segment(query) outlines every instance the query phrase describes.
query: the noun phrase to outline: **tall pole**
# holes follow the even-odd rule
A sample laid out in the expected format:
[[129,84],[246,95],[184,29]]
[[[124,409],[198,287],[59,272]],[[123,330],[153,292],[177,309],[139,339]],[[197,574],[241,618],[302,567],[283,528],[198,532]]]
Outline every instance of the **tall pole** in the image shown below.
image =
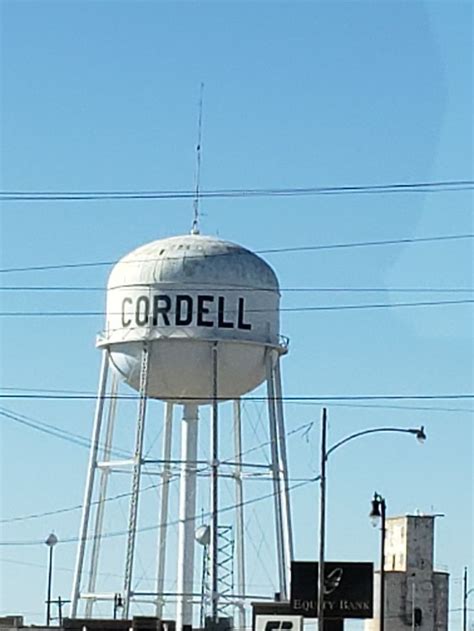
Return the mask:
[[58,600],[58,611],[59,625],[62,626],[63,619],[62,614],[62,607],[63,603],[61,598],[59,595]]
[[176,623],[177,631],[182,631],[185,626],[192,625],[193,615],[193,604],[192,595],[193,591],[195,535],[196,487],[197,475],[196,466],[198,439],[198,406],[188,403],[183,406],[183,417],[181,423],[181,461],[179,501],[178,550],[177,585],[178,597],[176,613]]
[[48,577],[47,596],[46,619],[46,625],[49,626],[51,619],[51,602],[52,580],[53,556],[53,551],[54,545],[49,545],[49,558]]
[[95,473],[97,462],[97,455],[101,429],[107,380],[109,356],[106,348],[102,353],[102,361],[97,399],[88,468],[80,527],[79,538],[73,582],[71,598],[71,605],[70,618],[76,618],[80,594],[80,588],[84,559],[91,507]]
[[[237,572],[237,594],[244,596],[246,587],[245,574],[244,522],[244,505],[243,492],[242,469],[242,441],[241,418],[241,407],[240,400],[234,400],[234,433],[235,455],[235,488],[236,510],[236,550]],[[245,621],[245,608],[243,600],[237,604],[238,627],[239,631],[244,631],[246,626]]]
[[167,402],[165,405],[165,422],[162,453],[163,465],[162,474],[161,497],[159,520],[159,527],[157,557],[157,584],[156,617],[161,619],[163,614],[164,600],[163,595],[166,564],[166,548],[167,540],[169,497],[170,483],[172,475],[170,463],[172,443],[173,403]]
[[[97,505],[93,535],[88,590],[89,594],[93,594],[96,590],[96,586],[100,552],[107,490],[110,473],[110,468],[106,467],[101,470],[99,486],[98,504]],[[110,460],[112,449],[116,410],[118,386],[118,375],[114,373],[110,389],[110,400],[106,426],[106,434],[105,443],[102,454],[102,460],[105,462]],[[85,607],[85,617],[88,618],[92,617],[95,601],[94,597],[87,600]]]
[[136,426],[134,461],[128,526],[126,556],[123,588],[124,602],[122,613],[122,618],[127,619],[130,612],[132,593],[132,580],[136,538],[142,462],[143,462],[143,447],[145,428],[145,421],[147,402],[148,374],[149,374],[149,349],[148,344],[145,340],[142,350],[140,374],[140,383],[138,411],[138,416]]
[[[204,542],[203,547],[202,563],[201,572],[201,586],[200,621],[200,626],[203,630],[205,626],[206,605],[207,593],[208,586],[207,583],[208,570],[209,552],[209,544]],[[209,534],[210,537],[210,531]]]
[[320,519],[319,530],[319,554],[318,577],[318,630],[323,631],[324,625],[324,586],[325,538],[326,514],[326,474],[327,452],[327,409],[323,408],[322,412],[321,427],[320,465],[320,508],[319,515]]
[[381,562],[380,571],[380,631],[384,631],[385,623],[385,549],[386,527],[386,506],[385,499],[383,497],[381,503],[381,555],[380,564]]
[[273,365],[271,353],[267,350],[266,363],[266,373],[268,396],[267,395],[270,436],[271,469],[272,471],[276,538],[277,560],[279,582],[280,598],[285,601],[287,597],[287,587],[285,557],[282,503],[282,482],[279,469],[279,458],[278,454],[279,450],[275,400],[276,400],[273,376]]
[[[288,462],[286,444],[286,434],[284,418],[282,386],[281,381],[280,358],[277,354],[273,371],[275,384],[275,402],[277,426],[278,436],[280,469],[282,498],[281,502],[282,506],[283,526],[283,538],[287,576],[287,583],[291,573],[291,564],[294,558],[293,539],[288,472]],[[290,585],[287,585],[287,593],[289,590]]]
[[211,615],[214,622],[218,621],[218,520],[218,410],[218,345],[215,341],[212,347],[212,406],[211,429],[211,536],[210,547],[211,565],[210,569],[211,579]]
[[463,631],[467,631],[467,614],[468,592],[468,571],[467,566],[464,567],[463,582],[463,612],[462,627]]

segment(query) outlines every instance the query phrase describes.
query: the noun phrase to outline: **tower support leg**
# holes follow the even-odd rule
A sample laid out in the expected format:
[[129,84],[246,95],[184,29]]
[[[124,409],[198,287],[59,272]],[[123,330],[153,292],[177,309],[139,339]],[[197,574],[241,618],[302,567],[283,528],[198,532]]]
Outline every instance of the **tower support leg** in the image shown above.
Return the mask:
[[[100,477],[98,502],[96,512],[92,546],[88,590],[89,594],[93,594],[96,590],[97,576],[100,552],[105,506],[110,469],[106,467],[101,470]],[[109,460],[111,456],[116,409],[118,384],[118,376],[114,374],[112,380],[110,391],[110,399],[107,417],[105,443],[102,454],[102,459],[104,462]],[[95,602],[93,598],[89,598],[86,603],[85,610],[85,617],[89,619],[92,615]]]
[[196,470],[198,427],[198,407],[194,405],[184,405],[183,413],[181,439],[181,462],[179,502],[178,550],[177,589],[178,593],[176,619],[177,631],[182,631],[184,625],[192,625],[193,611],[193,592],[196,502]]
[[287,588],[289,592],[288,580],[291,572],[291,563],[294,557],[292,524],[288,472],[288,466],[286,442],[286,434],[284,416],[280,362],[280,358],[277,354],[275,358],[273,374],[275,385],[275,399],[279,453],[279,468],[281,480],[280,487],[282,495],[281,501],[283,516],[283,538],[287,576]]
[[129,518],[123,593],[124,600],[123,613],[122,615],[125,620],[129,617],[132,592],[132,588],[131,590],[137,525],[138,507],[142,460],[147,397],[148,369],[149,365],[149,350],[147,342],[143,342],[140,372],[139,401],[138,414],[136,430],[134,461],[130,507]]
[[[236,526],[236,540],[237,582],[236,589],[241,599],[246,592],[244,533],[244,502],[242,472],[242,436],[241,413],[241,404],[240,399],[233,402],[234,419],[235,471]],[[246,625],[245,605],[243,600],[237,604],[237,609],[238,631],[245,631]]]
[[166,403],[165,408],[165,419],[163,440],[162,457],[163,462],[162,473],[161,496],[159,519],[158,543],[157,556],[157,586],[156,617],[162,619],[164,603],[163,597],[166,561],[167,528],[169,501],[169,495],[171,475],[171,468],[170,464],[172,441],[173,403]]
[[266,356],[266,371],[268,408],[270,435],[271,451],[271,463],[273,486],[276,537],[277,561],[280,595],[284,601],[287,597],[287,570],[285,562],[284,539],[284,535],[282,511],[282,489],[280,472],[279,444],[278,439],[276,405],[276,396],[274,384],[274,361],[271,350],[268,350]]
[[104,398],[106,391],[107,380],[109,361],[108,350],[104,349],[102,352],[102,361],[99,380],[99,385],[96,406],[87,474],[80,528],[79,537],[71,597],[71,603],[70,618],[76,618],[80,594],[80,589],[88,529],[93,491],[99,441],[100,437],[104,406]]
[[210,538],[210,582],[211,612],[212,620],[217,623],[219,602],[218,569],[218,486],[219,467],[218,416],[218,343],[214,342],[212,346],[212,403],[211,426],[211,490],[210,507],[211,511]]

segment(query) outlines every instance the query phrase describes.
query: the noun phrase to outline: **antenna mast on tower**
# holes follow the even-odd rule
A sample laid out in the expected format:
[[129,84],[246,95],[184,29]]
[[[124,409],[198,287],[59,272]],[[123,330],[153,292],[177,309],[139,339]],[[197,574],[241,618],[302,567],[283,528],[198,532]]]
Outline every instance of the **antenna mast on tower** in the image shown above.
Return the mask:
[[196,148],[196,160],[195,183],[195,194],[193,202],[193,209],[194,213],[191,234],[199,234],[199,217],[200,219],[199,210],[200,188],[201,166],[201,149],[202,127],[203,94],[204,83],[201,83],[200,88],[199,110],[198,119],[198,136]]

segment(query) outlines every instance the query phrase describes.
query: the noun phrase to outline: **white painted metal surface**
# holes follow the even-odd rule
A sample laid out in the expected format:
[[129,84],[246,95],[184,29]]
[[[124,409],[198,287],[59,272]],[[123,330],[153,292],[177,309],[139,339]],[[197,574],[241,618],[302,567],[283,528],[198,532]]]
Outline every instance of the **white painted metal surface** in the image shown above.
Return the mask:
[[273,358],[269,350],[266,357],[267,379],[267,397],[270,437],[271,468],[272,472],[274,504],[275,516],[275,534],[277,554],[277,561],[279,584],[279,590],[281,599],[286,600],[288,596],[288,583],[287,566],[285,562],[284,533],[285,529],[283,521],[282,502],[282,483],[280,471],[278,433],[277,428],[276,407],[275,405],[276,399],[274,383],[274,365]]
[[122,610],[122,618],[126,620],[129,616],[131,603],[132,589],[132,581],[136,540],[138,513],[138,508],[141,478],[141,470],[143,462],[143,448],[145,429],[145,422],[147,402],[147,387],[149,372],[149,350],[147,341],[141,344],[141,355],[139,396],[138,413],[136,424],[136,430],[134,456],[134,465],[133,470],[127,541],[123,591],[124,604]]
[[163,616],[164,600],[163,596],[165,576],[168,526],[169,495],[172,473],[170,465],[172,442],[173,404],[167,403],[165,409],[165,417],[162,454],[163,458],[161,496],[159,518],[157,560],[157,585],[156,616],[161,619]]
[[[237,594],[242,595],[246,594],[245,552],[244,534],[245,530],[244,513],[244,499],[242,473],[242,425],[241,404],[240,400],[235,400],[233,408],[234,423],[235,468],[235,495],[236,513],[235,517],[236,527],[236,551],[235,549],[237,570],[236,581]],[[245,603],[242,598],[236,605],[237,611],[237,630],[244,631],[246,628],[246,620]]]
[[212,367],[209,361],[210,347],[214,341],[219,341],[219,398],[234,399],[257,387],[265,378],[265,347],[279,345],[279,290],[277,278],[268,264],[255,254],[238,245],[215,238],[199,235],[186,235],[152,242],[135,250],[119,261],[110,274],[107,293],[107,319],[105,331],[97,345],[110,347],[112,363],[128,384],[138,390],[141,344],[145,338],[150,341],[150,368],[148,393],[151,397],[170,400],[193,398],[200,401],[212,399]]
[[[88,589],[88,593],[94,593],[96,589],[97,575],[98,571],[105,507],[108,483],[110,474],[110,468],[106,467],[101,470],[99,486],[99,494],[92,543]],[[114,375],[112,379],[111,395],[107,417],[105,444],[102,453],[102,461],[110,460],[112,453],[112,447],[114,430],[115,426],[117,385],[118,376]],[[86,601],[85,614],[86,618],[92,617],[95,602],[92,598]],[[100,468],[100,464],[96,463],[97,468]]]
[[102,359],[94,421],[91,444],[85,488],[78,544],[71,596],[71,607],[70,616],[73,618],[77,617],[77,613],[80,596],[81,584],[87,536],[91,509],[98,450],[104,406],[104,397],[106,390],[109,364],[107,351],[103,350]]
[[196,508],[196,488],[198,425],[198,407],[194,405],[184,405],[183,412],[181,439],[181,461],[179,504],[178,546],[177,587],[178,596],[176,622],[178,629],[182,629],[183,625],[192,625],[192,595],[194,591],[194,567]]

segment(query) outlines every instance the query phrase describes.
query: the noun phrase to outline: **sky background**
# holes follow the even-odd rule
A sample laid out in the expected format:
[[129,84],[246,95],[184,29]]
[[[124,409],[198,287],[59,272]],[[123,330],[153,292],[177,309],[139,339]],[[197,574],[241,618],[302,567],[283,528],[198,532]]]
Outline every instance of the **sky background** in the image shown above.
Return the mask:
[[[149,2],[1,1],[1,106],[0,187],[1,191],[188,190],[193,187],[199,84],[204,81],[202,189],[333,186],[473,179],[472,4],[468,2]],[[328,402],[330,444],[359,429],[382,426],[425,427],[429,437],[423,448],[404,435],[371,436],[346,446],[329,460],[327,558],[378,561],[379,537],[367,517],[374,490],[386,497],[389,516],[418,511],[445,514],[436,525],[436,566],[451,573],[451,628],[460,624],[462,568],[468,564],[473,586],[473,304],[397,308],[395,303],[473,299],[472,239],[266,254],[281,281],[283,308],[383,303],[388,308],[282,313],[282,333],[290,337],[290,352],[283,362],[284,392],[289,396],[435,395],[435,400]],[[24,399],[30,389],[96,392],[100,355],[93,345],[104,323],[101,316],[38,317],[25,314],[48,311],[103,311],[109,265],[6,274],[7,268],[116,260],[142,243],[190,231],[192,216],[191,200],[1,202],[1,311],[20,314],[1,318],[1,410],[1,475],[1,520],[5,520],[81,504],[88,453],[85,447],[12,420],[11,412],[89,438],[95,401]],[[201,232],[240,243],[253,250],[452,235],[472,235],[472,191],[457,192],[209,199],[202,202]],[[63,542],[78,535],[78,510],[39,518],[3,522],[0,537],[0,614],[24,612],[31,623],[43,621],[47,549],[42,542],[53,529],[59,538],[53,594],[69,598],[76,544]],[[315,422],[306,436],[298,431],[288,439],[291,474],[295,479],[317,475],[319,403],[286,405],[287,430]],[[261,502],[249,514],[251,589],[272,595],[277,583],[265,530],[271,505]],[[318,488],[313,482],[293,491],[296,554],[299,559],[316,559]],[[246,404],[246,443],[250,448],[266,440],[263,405]],[[141,585],[153,586],[153,532],[144,537],[137,568]],[[107,572],[121,574],[120,539],[108,542]],[[160,442],[160,405],[146,435],[151,454]],[[143,524],[154,523],[157,498],[154,492],[141,502]],[[130,411],[125,405],[117,439],[122,447],[130,437]],[[126,505],[118,502],[105,529],[117,529],[125,518]],[[33,286],[85,287],[87,291],[32,291]],[[204,417],[200,444],[206,454],[207,421]],[[119,578],[105,576],[106,589],[116,590]],[[110,492],[128,488],[129,481],[120,478]],[[441,395],[470,394],[470,399],[451,400]],[[286,291],[297,288],[320,289],[307,292]]]

